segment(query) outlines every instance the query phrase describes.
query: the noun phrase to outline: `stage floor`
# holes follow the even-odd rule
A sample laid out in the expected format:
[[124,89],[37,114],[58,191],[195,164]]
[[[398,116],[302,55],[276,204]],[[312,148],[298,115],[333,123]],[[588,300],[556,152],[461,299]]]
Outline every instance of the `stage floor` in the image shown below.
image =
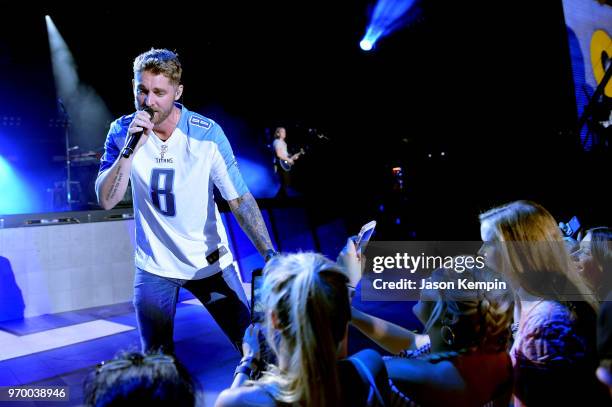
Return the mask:
[[[88,372],[100,361],[111,359],[119,350],[139,350],[139,339],[135,314],[131,302],[114,305],[29,318],[23,320],[0,323],[0,386],[19,385],[39,385],[70,386],[70,401],[58,403],[68,406],[82,406],[83,394],[82,383]],[[234,369],[240,357],[205,308],[196,300],[182,297],[183,301],[177,304],[174,336],[177,355],[201,386],[204,406],[213,406],[219,392],[230,386]],[[58,402],[19,402],[19,406],[57,406]],[[250,285],[245,284],[245,292],[250,294]]]
[[[84,378],[99,362],[113,358],[120,350],[139,350],[139,338],[133,306],[128,302],[119,304],[35,317],[0,323],[0,386],[19,385],[39,385],[70,386],[70,401],[61,406],[82,406]],[[176,354],[199,383],[204,407],[212,407],[220,392],[231,385],[234,370],[240,357],[205,308],[187,291],[181,289],[176,314],[174,335]],[[410,329],[416,329],[420,325],[410,311],[414,302],[360,301],[359,289],[352,306]],[[384,354],[388,354],[354,328],[349,327],[349,355],[367,347]],[[58,402],[19,402],[19,406],[59,406]],[[250,284],[244,283],[245,294],[250,298]]]

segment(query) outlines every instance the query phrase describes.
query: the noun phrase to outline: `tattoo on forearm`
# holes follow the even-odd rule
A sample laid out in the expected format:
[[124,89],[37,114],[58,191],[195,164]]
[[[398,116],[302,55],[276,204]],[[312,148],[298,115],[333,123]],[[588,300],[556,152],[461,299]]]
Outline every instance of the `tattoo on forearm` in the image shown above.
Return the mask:
[[123,178],[123,174],[121,172],[121,166],[118,166],[116,175],[110,190],[107,196],[107,200],[112,200],[115,196],[118,190],[120,185]]
[[230,207],[237,220],[241,227],[262,255],[267,250],[273,247],[264,221],[256,201],[249,192],[241,197],[234,200],[229,201]]

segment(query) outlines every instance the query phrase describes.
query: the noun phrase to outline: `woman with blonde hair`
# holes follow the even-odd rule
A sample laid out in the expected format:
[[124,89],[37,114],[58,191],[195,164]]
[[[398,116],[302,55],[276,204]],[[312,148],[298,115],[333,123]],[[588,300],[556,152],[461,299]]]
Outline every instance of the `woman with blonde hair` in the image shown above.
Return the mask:
[[566,248],[556,221],[548,211],[540,205],[529,201],[516,201],[490,210],[480,215],[481,233],[488,261],[513,284],[518,299],[514,318],[519,322],[513,346],[510,353],[514,368],[514,386],[515,406],[530,405],[576,405],[585,401],[585,397],[597,403],[603,403],[602,393],[594,375],[596,364],[595,339],[595,320],[597,300],[577,273]]
[[[259,358],[258,325],[250,327],[245,334],[243,347],[245,356],[236,370],[235,378],[231,388],[222,392],[216,402],[217,407],[254,405],[259,406],[276,406],[295,405],[319,407],[368,404],[365,400],[356,404],[346,401],[353,398],[352,392],[360,393],[361,383],[352,382],[351,392],[346,391],[348,377],[343,375],[344,371],[338,361],[346,356],[344,343],[346,339],[348,323],[351,317],[348,278],[339,265],[314,252],[278,256],[269,261],[264,268],[264,280],[262,284],[262,299],[266,313],[264,324],[265,337],[277,360],[276,364],[269,364],[260,376],[253,373]],[[366,372],[366,376],[375,380],[371,374]],[[258,376],[257,380],[246,380]]]

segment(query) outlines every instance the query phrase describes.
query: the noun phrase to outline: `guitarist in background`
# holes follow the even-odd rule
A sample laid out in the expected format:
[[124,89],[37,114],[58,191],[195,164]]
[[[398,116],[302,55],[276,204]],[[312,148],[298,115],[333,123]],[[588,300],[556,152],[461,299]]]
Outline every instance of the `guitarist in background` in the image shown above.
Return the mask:
[[276,127],[274,134],[273,148],[276,156],[276,160],[282,160],[286,161],[289,165],[293,165],[295,161],[299,158],[299,154],[289,155],[288,151],[288,147],[286,141],[286,129],[283,127]]
[[274,140],[272,145],[275,155],[275,172],[280,175],[281,181],[281,187],[277,196],[288,196],[291,189],[291,179],[290,172],[287,168],[291,167],[299,157],[301,153],[289,155],[286,140],[286,131],[285,127],[277,127],[274,132]]

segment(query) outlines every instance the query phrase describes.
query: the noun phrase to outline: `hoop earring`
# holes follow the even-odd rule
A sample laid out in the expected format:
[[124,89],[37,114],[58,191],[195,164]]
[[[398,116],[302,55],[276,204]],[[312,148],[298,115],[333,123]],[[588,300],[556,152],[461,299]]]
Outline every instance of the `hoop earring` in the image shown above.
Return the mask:
[[447,345],[452,346],[455,342],[455,335],[452,329],[447,325],[443,325],[440,330],[440,334],[442,339]]

